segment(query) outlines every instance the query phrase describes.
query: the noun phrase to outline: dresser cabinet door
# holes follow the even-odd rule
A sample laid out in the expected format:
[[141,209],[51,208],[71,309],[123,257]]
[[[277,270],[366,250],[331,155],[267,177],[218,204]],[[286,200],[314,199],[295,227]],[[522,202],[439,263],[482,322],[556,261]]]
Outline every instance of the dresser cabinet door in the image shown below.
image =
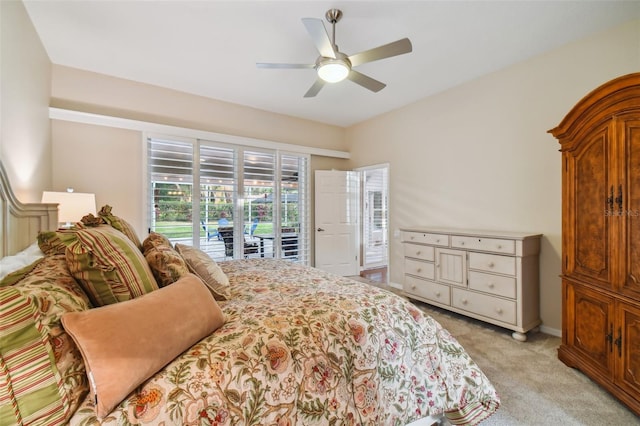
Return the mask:
[[604,375],[612,376],[614,370],[613,343],[614,323],[614,303],[613,299],[598,292],[593,291],[578,284],[574,284],[565,280],[563,284],[566,294],[566,333],[563,337],[568,345],[578,352],[583,360],[594,368],[600,370]]
[[435,252],[436,261],[436,281],[453,285],[466,287],[467,283],[466,251],[437,248]]

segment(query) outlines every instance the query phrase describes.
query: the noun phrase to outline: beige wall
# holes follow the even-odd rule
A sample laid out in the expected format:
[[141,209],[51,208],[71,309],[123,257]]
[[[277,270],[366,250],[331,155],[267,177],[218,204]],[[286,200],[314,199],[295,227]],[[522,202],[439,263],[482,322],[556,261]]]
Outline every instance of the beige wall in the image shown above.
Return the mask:
[[[411,105],[349,128],[347,132],[353,167],[386,162],[390,163],[390,232],[406,226],[421,225],[536,232],[544,234],[541,257],[541,315],[544,327],[561,330],[560,282],[561,226],[561,182],[559,144],[545,131],[557,125],[572,106],[591,90],[614,77],[640,70],[640,21],[635,21],[425,99]],[[390,281],[401,284],[403,271],[400,239],[391,237]]]
[[214,132],[307,146],[338,150],[345,150],[345,133],[343,128],[274,113],[154,86],[62,66],[54,65],[52,72],[52,93],[51,106],[101,114]]
[[49,107],[51,63],[21,1],[0,1],[0,158],[8,174],[13,189],[20,202],[39,202],[43,190],[48,189],[52,177],[51,158]]

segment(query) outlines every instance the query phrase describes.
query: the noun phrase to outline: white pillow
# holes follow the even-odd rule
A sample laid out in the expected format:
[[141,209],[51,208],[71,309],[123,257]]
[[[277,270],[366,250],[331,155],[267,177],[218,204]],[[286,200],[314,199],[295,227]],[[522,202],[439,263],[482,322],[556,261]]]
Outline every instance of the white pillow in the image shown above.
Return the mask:
[[7,256],[1,259],[0,260],[0,280],[4,278],[7,275],[24,267],[29,265],[44,256],[44,254],[39,247],[37,242],[34,242],[33,244],[15,255],[11,256]]

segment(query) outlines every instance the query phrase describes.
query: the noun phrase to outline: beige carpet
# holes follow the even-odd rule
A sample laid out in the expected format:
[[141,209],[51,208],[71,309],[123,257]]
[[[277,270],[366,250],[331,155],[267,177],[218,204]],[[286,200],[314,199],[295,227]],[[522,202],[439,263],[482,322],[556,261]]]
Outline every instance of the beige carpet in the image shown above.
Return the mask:
[[610,425],[640,425],[640,419],[596,384],[577,370],[565,366],[557,357],[557,349],[560,343],[560,338],[540,333],[530,333],[527,342],[518,342],[511,338],[511,331],[489,325],[418,302],[414,303],[442,324],[465,348],[495,386],[501,398],[501,407],[495,415],[483,422],[481,426],[526,425],[591,425],[595,426]]
[[[554,425],[571,426],[575,425],[614,426],[640,425],[640,419],[609,394],[577,370],[565,366],[557,357],[557,349],[561,342],[560,338],[541,333],[529,333],[527,342],[519,342],[511,338],[511,331],[453,313],[416,301],[411,302],[441,323],[458,340],[495,386],[501,398],[501,406],[497,413],[480,425],[482,426],[543,425],[547,426]],[[399,293],[401,292],[360,277],[351,278]]]

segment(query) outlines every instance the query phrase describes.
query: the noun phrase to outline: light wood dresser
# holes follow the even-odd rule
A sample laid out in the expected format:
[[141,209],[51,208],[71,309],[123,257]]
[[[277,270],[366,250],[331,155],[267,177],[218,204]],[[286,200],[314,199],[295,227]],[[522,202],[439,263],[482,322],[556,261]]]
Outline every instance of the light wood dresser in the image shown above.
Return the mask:
[[403,290],[407,297],[512,330],[514,340],[526,341],[526,333],[540,324],[539,309],[539,257],[541,234],[533,234],[419,227],[400,229],[404,252],[404,277]]

